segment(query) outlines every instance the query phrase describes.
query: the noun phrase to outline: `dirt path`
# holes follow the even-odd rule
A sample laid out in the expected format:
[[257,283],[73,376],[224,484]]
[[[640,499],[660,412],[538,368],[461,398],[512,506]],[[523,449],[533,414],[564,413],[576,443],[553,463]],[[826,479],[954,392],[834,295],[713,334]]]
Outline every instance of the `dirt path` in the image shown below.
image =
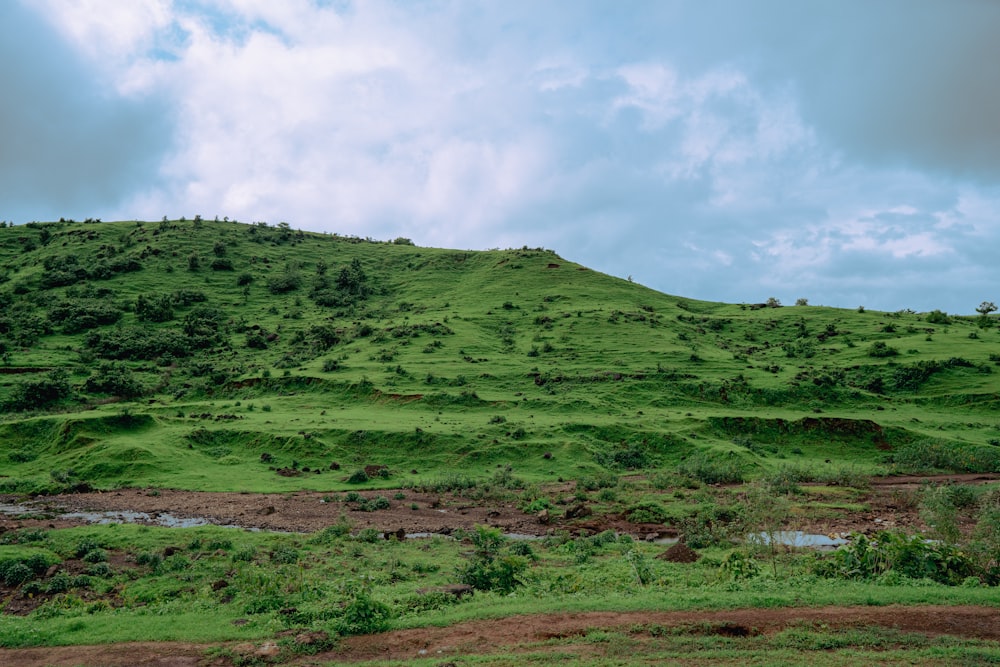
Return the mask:
[[895,487],[918,488],[922,485],[930,483],[937,484],[949,483],[962,484],[982,484],[1000,480],[1000,474],[994,473],[970,473],[966,474],[950,474],[923,476],[903,476],[873,477],[870,484],[875,487]]
[[[433,627],[402,630],[375,635],[348,638],[334,651],[302,659],[301,663],[402,660],[517,651],[520,645],[585,634],[594,629],[626,629],[633,633],[637,626],[692,627],[693,631],[703,633],[707,631],[731,637],[773,633],[792,625],[822,624],[829,629],[882,627],[934,636],[943,635],[1000,641],[1000,609],[974,606],[906,606],[794,608],[691,612],[602,612],[516,616],[499,619],[466,622],[443,628]],[[60,667],[74,665],[121,667],[136,665],[156,667],[200,667],[220,663],[204,657],[210,646],[186,643],[146,643],[25,649],[0,649],[0,663],[6,667]]]

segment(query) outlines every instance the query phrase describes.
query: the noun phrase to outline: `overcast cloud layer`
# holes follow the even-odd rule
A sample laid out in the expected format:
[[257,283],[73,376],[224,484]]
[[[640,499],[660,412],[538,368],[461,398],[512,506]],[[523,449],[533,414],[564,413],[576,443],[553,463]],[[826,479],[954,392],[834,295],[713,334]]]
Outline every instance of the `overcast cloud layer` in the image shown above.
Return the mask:
[[288,0],[25,0],[0,3],[0,219],[154,219],[202,214],[386,239],[405,235],[421,245],[467,248],[543,246],[594,268],[686,297],[735,302],[806,298],[813,304],[971,313],[981,300],[1000,297],[1000,135],[1000,3],[984,0],[841,0],[837,2],[664,0],[619,2],[473,0],[411,2]]

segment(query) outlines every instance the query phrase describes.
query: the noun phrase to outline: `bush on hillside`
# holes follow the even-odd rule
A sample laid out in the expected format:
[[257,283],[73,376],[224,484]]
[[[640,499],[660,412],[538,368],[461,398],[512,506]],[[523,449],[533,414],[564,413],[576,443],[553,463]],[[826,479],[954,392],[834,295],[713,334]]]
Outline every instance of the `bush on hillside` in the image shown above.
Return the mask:
[[85,383],[85,390],[90,393],[97,393],[108,394],[125,398],[134,398],[144,393],[144,388],[125,364],[120,362],[102,362],[97,369]]
[[72,390],[69,381],[68,373],[62,369],[56,369],[39,378],[24,380],[14,385],[9,398],[4,402],[3,406],[6,410],[21,411],[46,408],[71,396]]
[[867,349],[867,355],[874,358],[884,358],[898,355],[898,350],[888,345],[883,341],[876,341]]

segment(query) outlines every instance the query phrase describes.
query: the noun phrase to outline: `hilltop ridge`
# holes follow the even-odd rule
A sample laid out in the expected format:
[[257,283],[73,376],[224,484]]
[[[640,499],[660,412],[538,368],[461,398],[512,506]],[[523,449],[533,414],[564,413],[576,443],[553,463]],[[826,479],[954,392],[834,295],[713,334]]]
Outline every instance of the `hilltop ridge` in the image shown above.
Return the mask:
[[166,219],[158,222],[38,223],[0,229],[0,433],[6,445],[0,460],[0,489],[15,492],[138,485],[217,490],[323,488],[347,482],[329,473],[332,462],[350,472],[372,466],[385,472],[371,484],[395,485],[412,469],[441,474],[457,469],[479,476],[508,464],[535,481],[611,471],[672,469],[701,462],[731,462],[749,475],[791,461],[860,465],[866,470],[942,470],[972,472],[1000,470],[1000,432],[989,413],[998,405],[998,334],[992,318],[767,304],[721,304],[668,295],[590,270],[543,249],[464,251],[416,247],[405,238],[389,242],[299,231],[281,225]]

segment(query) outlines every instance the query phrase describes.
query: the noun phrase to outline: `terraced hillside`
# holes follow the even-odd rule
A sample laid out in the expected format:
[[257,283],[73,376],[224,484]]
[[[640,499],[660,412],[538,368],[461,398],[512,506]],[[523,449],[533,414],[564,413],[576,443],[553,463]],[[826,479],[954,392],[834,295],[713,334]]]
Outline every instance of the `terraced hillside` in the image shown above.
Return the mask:
[[3,405],[0,489],[11,492],[146,485],[186,489],[271,490],[334,488],[366,466],[384,476],[375,484],[398,485],[416,469],[421,476],[459,471],[477,477],[509,464],[525,479],[541,482],[607,471],[653,471],[722,460],[750,475],[788,462],[880,470],[996,471],[1000,462],[1000,429],[993,418],[1000,386],[1000,335],[989,318],[764,304],[715,304],[671,296],[589,270],[546,250],[458,251],[415,247],[406,238],[387,243],[254,224],[198,221],[33,224],[0,229],[0,401]]
[[878,661],[965,665],[1000,661],[995,623],[1000,579],[1000,332],[988,306],[981,316],[784,306],[762,294],[759,303],[721,305],[664,294],[577,265],[543,249],[460,251],[296,231],[288,226],[195,220],[151,222],[63,222],[0,228],[0,665],[145,664],[196,665],[330,664],[363,660],[376,664],[556,664],[853,664]]

